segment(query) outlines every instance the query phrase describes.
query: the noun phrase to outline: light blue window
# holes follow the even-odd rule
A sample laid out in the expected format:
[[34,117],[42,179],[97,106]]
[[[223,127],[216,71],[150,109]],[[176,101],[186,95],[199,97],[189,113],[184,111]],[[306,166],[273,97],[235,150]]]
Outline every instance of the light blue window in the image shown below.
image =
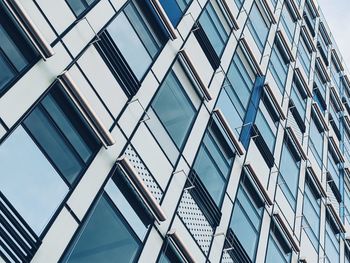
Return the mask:
[[330,71],[332,79],[334,83],[340,92],[341,83],[341,81],[340,74],[338,68],[336,64],[336,61],[335,63],[332,57],[331,64],[330,69],[331,69]]
[[104,193],[99,200],[80,231],[81,231],[72,245],[62,262],[76,263],[95,262],[107,263],[115,261],[129,263],[135,262],[141,246],[141,242],[125,220],[109,197]]
[[277,129],[276,125],[268,112],[264,106],[262,102],[260,105],[261,108],[258,110],[255,121],[255,124],[268,147],[269,151],[272,153],[274,152],[275,140]]
[[289,5],[286,3],[285,3],[283,8],[280,22],[285,30],[287,37],[292,44],[293,40],[294,34],[296,27],[296,22],[293,17],[291,13]]
[[192,0],[161,0],[159,1],[167,14],[167,15],[169,19],[175,27],[177,26],[183,15],[183,13],[188,6],[191,1]]
[[286,81],[288,69],[288,66],[287,61],[285,61],[282,55],[280,48],[275,44],[272,49],[271,54],[269,65],[269,69],[276,82],[277,85],[281,92],[283,93],[285,86],[284,86]]
[[173,72],[171,71],[167,76],[159,90],[151,106],[155,112],[161,122],[179,149],[182,147],[186,138],[191,125],[194,119],[196,111],[192,103],[188,97],[179,81]]
[[265,263],[270,263],[274,262],[283,263],[288,263],[291,261],[291,257],[292,253],[290,246],[286,243],[285,239],[279,231],[274,224],[271,224],[271,228],[269,237],[268,242]]
[[320,70],[316,67],[314,78],[314,85],[319,91],[319,92],[322,96],[324,99],[326,96],[326,81],[321,77]]
[[295,82],[296,81],[293,81],[292,86],[291,95],[290,95],[295,107],[302,118],[304,121],[305,116],[306,106],[306,99],[305,95],[300,92],[299,88]]
[[326,262],[329,263],[338,263],[340,259],[339,252],[339,232],[337,228],[333,222],[332,222],[328,217],[326,221],[325,242],[325,246]]
[[217,15],[216,10],[220,10],[219,5],[218,8],[214,9],[213,5],[218,3],[213,2],[209,2],[199,18],[199,22],[210,42],[219,58],[222,54],[228,40],[228,37],[231,29],[228,23],[222,14],[220,17]]
[[319,124],[312,118],[311,117],[310,124],[309,142],[309,146],[311,151],[315,157],[320,167],[322,167],[323,146],[323,134]]
[[311,57],[312,55],[309,50],[305,42],[305,40],[301,35],[299,42],[298,48],[298,52],[297,56],[301,63],[303,68],[304,69],[307,76],[309,75],[310,68],[311,62]]
[[223,112],[226,118],[232,129],[238,137],[240,132],[248,105],[253,87],[255,81],[256,75],[253,71],[248,61],[242,53],[240,49],[238,49],[235,54],[231,64],[227,73],[227,77],[223,84],[223,88],[218,100],[216,107],[220,108]]
[[68,187],[46,158],[23,128],[20,126],[1,144],[0,151],[0,190],[37,235],[40,235],[61,203],[68,192]]
[[253,263],[255,260],[256,252],[258,244],[259,237],[263,211],[263,202],[258,198],[251,185],[248,178],[244,176],[239,187],[236,198],[232,216],[230,224],[230,227],[239,242]]
[[161,41],[151,27],[141,10],[139,6],[131,2],[124,9],[112,22],[107,28],[107,31],[139,81],[141,80],[150,66],[153,60],[160,50],[161,45]]
[[69,5],[73,12],[76,16],[79,16],[91,7],[94,3],[98,1],[99,0],[66,0],[67,4]]
[[250,31],[253,36],[256,43],[261,53],[264,48],[267,38],[269,32],[270,24],[266,15],[262,10],[263,9],[258,7],[257,3],[254,3],[250,12],[248,24],[247,25]]
[[214,201],[218,206],[220,206],[226,186],[231,165],[234,157],[230,155],[229,152],[225,151],[222,135],[221,135],[219,130],[213,129],[216,125],[212,125],[208,130],[205,135],[201,146],[197,156],[193,167],[196,173],[199,177]]
[[313,33],[314,31],[315,26],[316,18],[311,9],[309,1],[313,1],[311,0],[307,0],[305,3],[305,5],[303,15],[305,21],[311,32]]
[[320,212],[320,197],[308,176],[306,178],[304,194],[303,219],[305,227],[304,229],[306,233],[313,245],[316,251],[318,251],[319,246]]
[[334,183],[337,187],[339,189],[340,180],[340,176],[339,169],[338,165],[333,156],[334,155],[329,152],[328,151],[327,168],[327,169],[331,176]]
[[295,150],[291,148],[290,142],[285,141],[283,145],[281,158],[280,163],[280,176],[278,179],[278,183],[289,203],[293,210],[295,209],[298,189],[299,169],[300,163],[300,159],[295,157]]

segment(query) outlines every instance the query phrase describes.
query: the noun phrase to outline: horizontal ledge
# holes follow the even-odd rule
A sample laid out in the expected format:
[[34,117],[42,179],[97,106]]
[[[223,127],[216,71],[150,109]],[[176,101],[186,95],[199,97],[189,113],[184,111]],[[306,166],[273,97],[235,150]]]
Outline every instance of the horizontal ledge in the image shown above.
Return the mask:
[[121,157],[117,159],[117,164],[132,185],[143,200],[157,220],[157,221],[162,222],[166,220],[167,219],[162,209],[152,194],[147,188],[147,187],[140,176],[139,176],[125,156],[121,156]]
[[106,146],[110,146],[115,144],[115,140],[109,131],[108,131],[90,105],[87,100],[81,92],[79,88],[73,80],[68,71],[66,71],[60,75],[59,80],[60,82],[66,90],[77,102],[87,116],[93,127],[92,127],[96,134],[102,141]]

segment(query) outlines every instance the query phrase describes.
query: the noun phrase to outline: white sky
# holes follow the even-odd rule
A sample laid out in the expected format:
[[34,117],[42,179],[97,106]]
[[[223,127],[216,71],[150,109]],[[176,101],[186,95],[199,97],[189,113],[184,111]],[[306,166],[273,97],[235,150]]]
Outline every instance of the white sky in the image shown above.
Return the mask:
[[345,61],[346,67],[350,69],[350,11],[349,13],[350,7],[350,0],[317,0],[325,17],[331,31]]

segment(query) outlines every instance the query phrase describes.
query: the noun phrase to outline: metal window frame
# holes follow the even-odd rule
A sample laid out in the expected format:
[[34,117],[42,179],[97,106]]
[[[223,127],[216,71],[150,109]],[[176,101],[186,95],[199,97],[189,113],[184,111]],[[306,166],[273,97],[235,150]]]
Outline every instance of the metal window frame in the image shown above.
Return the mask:
[[159,17],[170,36],[171,40],[175,40],[177,37],[176,31],[171,22],[169,18],[164,9],[159,1],[160,0],[149,0],[152,6]]
[[170,241],[179,252],[181,256],[185,259],[187,263],[195,263],[197,262],[194,258],[191,253],[187,248],[182,239],[177,233],[175,229],[172,229],[168,231],[167,235]]
[[44,37],[38,28],[26,12],[24,8],[21,3],[17,0],[3,0],[4,4],[6,5],[10,12],[29,38],[36,48],[41,55],[44,60],[54,55],[55,53],[50,44],[46,41]]
[[98,137],[105,147],[115,145],[115,140],[112,135],[99,118],[92,108],[88,101],[82,93],[77,85],[73,80],[67,70],[59,76],[58,80],[69,96],[81,112],[88,123],[96,135]]
[[122,156],[117,159],[116,164],[123,173],[132,186],[145,204],[151,213],[155,218],[159,222],[163,222],[167,220],[167,218],[164,212],[154,197],[145,184],[142,179],[134,169],[130,163],[126,156]]

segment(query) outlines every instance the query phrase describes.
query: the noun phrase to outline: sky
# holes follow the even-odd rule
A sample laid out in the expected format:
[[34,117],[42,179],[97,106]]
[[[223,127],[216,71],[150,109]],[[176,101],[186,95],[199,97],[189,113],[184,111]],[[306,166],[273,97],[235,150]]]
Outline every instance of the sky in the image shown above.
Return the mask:
[[317,0],[325,17],[331,31],[334,37],[344,59],[347,68],[350,68],[350,11],[349,13],[350,7],[350,0]]

